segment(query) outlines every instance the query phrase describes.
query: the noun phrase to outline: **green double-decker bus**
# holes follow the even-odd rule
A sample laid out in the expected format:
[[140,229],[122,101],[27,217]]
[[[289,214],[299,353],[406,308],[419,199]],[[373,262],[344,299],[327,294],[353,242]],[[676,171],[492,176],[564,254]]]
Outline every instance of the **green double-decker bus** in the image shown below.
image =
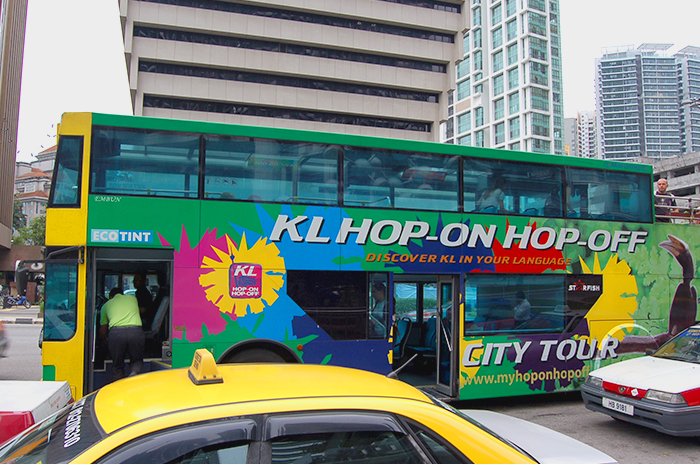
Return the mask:
[[681,299],[696,273],[693,258],[699,247],[691,225],[654,224],[651,166],[441,144],[293,130],[88,113],[66,113],[61,121],[55,171],[47,214],[46,298],[42,372],[45,380],[68,380],[77,398],[111,381],[111,359],[98,333],[101,308],[113,286],[134,293],[133,277],[144,276],[151,298],[148,317],[144,317],[147,345],[145,371],[190,365],[195,349],[208,348],[219,362],[297,362],[348,366],[387,374],[399,368],[398,378],[433,388],[448,398],[464,399],[544,393],[575,389],[591,367],[644,352],[696,318],[697,302]]

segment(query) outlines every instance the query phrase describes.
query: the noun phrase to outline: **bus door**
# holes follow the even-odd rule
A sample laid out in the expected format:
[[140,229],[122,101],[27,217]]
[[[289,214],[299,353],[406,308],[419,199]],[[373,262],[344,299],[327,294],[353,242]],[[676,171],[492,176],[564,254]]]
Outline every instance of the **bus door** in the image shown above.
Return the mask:
[[150,293],[151,301],[147,313],[142,315],[146,337],[143,373],[169,367],[169,357],[171,342],[171,284],[173,273],[173,250],[130,249],[116,248],[91,248],[88,253],[87,308],[87,349],[85,354],[86,366],[86,394],[112,381],[111,370],[111,360],[105,340],[100,334],[101,307],[108,301],[110,290],[115,287],[120,287],[124,294],[136,295],[134,284],[134,275],[140,275]]
[[453,334],[457,332],[456,327],[459,315],[459,299],[456,295],[459,286],[455,276],[438,276],[437,307],[438,320],[437,329],[437,353],[436,386],[437,390],[452,397],[456,397],[458,390],[454,366],[456,365],[455,358],[457,354]]

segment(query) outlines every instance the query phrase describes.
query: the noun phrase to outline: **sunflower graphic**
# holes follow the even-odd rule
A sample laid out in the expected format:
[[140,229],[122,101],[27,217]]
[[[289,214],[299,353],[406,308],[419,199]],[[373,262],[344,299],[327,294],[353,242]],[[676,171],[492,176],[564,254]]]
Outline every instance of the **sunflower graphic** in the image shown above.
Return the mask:
[[216,257],[205,256],[202,261],[202,269],[211,271],[202,274],[198,280],[205,292],[207,300],[211,301],[222,313],[233,313],[237,317],[242,317],[248,314],[258,314],[275,302],[284,283],[284,277],[286,272],[284,260],[280,255],[279,250],[274,243],[267,243],[267,239],[262,237],[250,248],[247,243],[245,233],[243,232],[239,246],[226,234],[226,249],[212,248]]

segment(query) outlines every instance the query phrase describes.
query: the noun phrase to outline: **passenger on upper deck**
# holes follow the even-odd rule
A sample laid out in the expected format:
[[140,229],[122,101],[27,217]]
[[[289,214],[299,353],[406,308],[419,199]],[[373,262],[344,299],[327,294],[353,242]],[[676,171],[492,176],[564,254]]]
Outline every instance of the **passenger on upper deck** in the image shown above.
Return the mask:
[[478,211],[506,213],[511,212],[507,210],[504,205],[505,191],[507,184],[505,177],[498,177],[492,186],[486,189],[482,194],[476,205]]
[[655,200],[654,198],[656,221],[659,222],[671,223],[670,217],[671,212],[675,212],[678,210],[670,208],[677,206],[676,201],[671,193],[667,192],[668,182],[665,178],[660,178],[657,182],[657,190],[655,193]]

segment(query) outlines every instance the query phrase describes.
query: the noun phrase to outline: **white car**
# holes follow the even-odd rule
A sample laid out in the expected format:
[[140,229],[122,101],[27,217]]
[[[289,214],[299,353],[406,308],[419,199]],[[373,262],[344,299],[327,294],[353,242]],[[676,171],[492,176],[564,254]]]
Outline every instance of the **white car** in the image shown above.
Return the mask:
[[667,342],[651,355],[627,360],[598,369],[591,372],[581,390],[585,405],[588,409],[609,415],[614,418],[651,428],[663,433],[678,436],[700,436],[700,323],[683,331]]

